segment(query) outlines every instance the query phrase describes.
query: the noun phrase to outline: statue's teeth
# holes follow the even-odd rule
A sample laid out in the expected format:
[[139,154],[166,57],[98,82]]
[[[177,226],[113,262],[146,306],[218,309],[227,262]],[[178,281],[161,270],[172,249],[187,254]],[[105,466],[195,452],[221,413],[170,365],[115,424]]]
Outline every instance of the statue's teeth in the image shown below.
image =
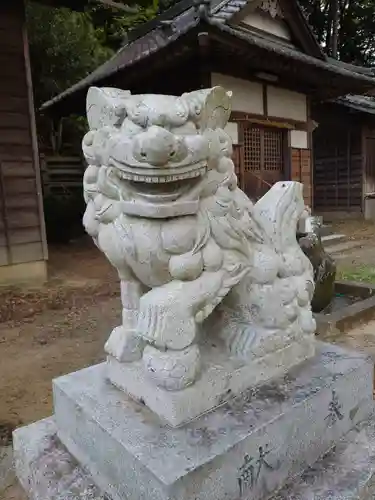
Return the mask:
[[205,167],[199,169],[184,173],[172,175],[149,176],[145,176],[128,172],[119,171],[119,177],[123,179],[137,182],[154,183],[163,183],[182,180],[190,178],[194,178],[204,174],[205,172]]

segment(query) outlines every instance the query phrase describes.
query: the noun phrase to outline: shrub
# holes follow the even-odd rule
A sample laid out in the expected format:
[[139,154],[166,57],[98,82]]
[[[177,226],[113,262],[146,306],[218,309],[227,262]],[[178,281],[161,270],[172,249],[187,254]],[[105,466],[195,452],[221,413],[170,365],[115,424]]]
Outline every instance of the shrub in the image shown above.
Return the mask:
[[77,193],[67,192],[63,194],[50,194],[44,196],[44,211],[46,227],[47,239],[49,243],[60,243],[65,244],[83,234],[82,218],[84,213],[85,207],[83,196],[80,192]]

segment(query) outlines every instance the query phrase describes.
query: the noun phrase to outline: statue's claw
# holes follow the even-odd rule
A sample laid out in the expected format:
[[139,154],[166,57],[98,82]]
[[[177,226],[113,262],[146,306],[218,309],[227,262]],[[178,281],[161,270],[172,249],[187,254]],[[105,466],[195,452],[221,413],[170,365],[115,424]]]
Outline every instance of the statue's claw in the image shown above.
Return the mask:
[[141,298],[137,332],[141,336],[151,344],[162,349],[171,349],[178,350],[183,349],[188,346],[194,341],[196,333],[196,323],[193,315],[189,313],[189,308],[178,299],[175,295],[167,293],[168,290],[155,289],[145,295]]
[[105,352],[114,357],[120,362],[131,362],[142,359],[143,350],[145,345],[145,341],[137,335],[135,330],[128,330],[122,326],[119,326],[114,329],[105,345]]

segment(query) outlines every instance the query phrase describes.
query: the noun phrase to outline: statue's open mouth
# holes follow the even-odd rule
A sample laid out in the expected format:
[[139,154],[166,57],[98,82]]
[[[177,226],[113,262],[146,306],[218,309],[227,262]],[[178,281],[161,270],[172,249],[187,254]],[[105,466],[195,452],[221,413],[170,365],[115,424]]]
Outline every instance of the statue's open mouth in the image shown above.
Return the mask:
[[109,161],[109,165],[116,168],[118,177],[125,180],[142,183],[153,184],[169,183],[187,179],[190,179],[202,176],[206,173],[207,165],[205,161],[197,162],[193,164],[178,166],[153,167],[153,168],[141,166],[128,166],[112,158]]

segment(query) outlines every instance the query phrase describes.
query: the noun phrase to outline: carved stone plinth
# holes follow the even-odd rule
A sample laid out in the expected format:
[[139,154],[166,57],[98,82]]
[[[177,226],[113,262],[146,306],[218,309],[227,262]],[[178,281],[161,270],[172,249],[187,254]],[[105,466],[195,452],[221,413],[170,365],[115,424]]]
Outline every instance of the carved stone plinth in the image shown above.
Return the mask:
[[[55,422],[44,421],[16,431],[14,443],[18,476],[32,499],[55,500],[101,499],[122,500],[188,500],[265,499],[293,478],[305,474],[277,498],[340,500],[360,497],[348,495],[357,487],[359,492],[370,486],[374,471],[375,438],[372,423],[364,424],[351,434],[352,444],[340,440],[349,430],[368,418],[373,409],[372,389],[373,363],[369,358],[357,353],[319,343],[317,356],[290,371],[286,376],[235,398],[231,398],[219,408],[179,428],[170,428],[145,406],[131,400],[105,380],[105,363],[54,380]],[[329,477],[325,476],[319,461],[314,469],[307,469],[336,444],[341,452],[324,458],[326,464],[330,464]],[[351,483],[343,481],[343,472],[351,473]],[[353,470],[350,469],[349,454],[353,457]]]

